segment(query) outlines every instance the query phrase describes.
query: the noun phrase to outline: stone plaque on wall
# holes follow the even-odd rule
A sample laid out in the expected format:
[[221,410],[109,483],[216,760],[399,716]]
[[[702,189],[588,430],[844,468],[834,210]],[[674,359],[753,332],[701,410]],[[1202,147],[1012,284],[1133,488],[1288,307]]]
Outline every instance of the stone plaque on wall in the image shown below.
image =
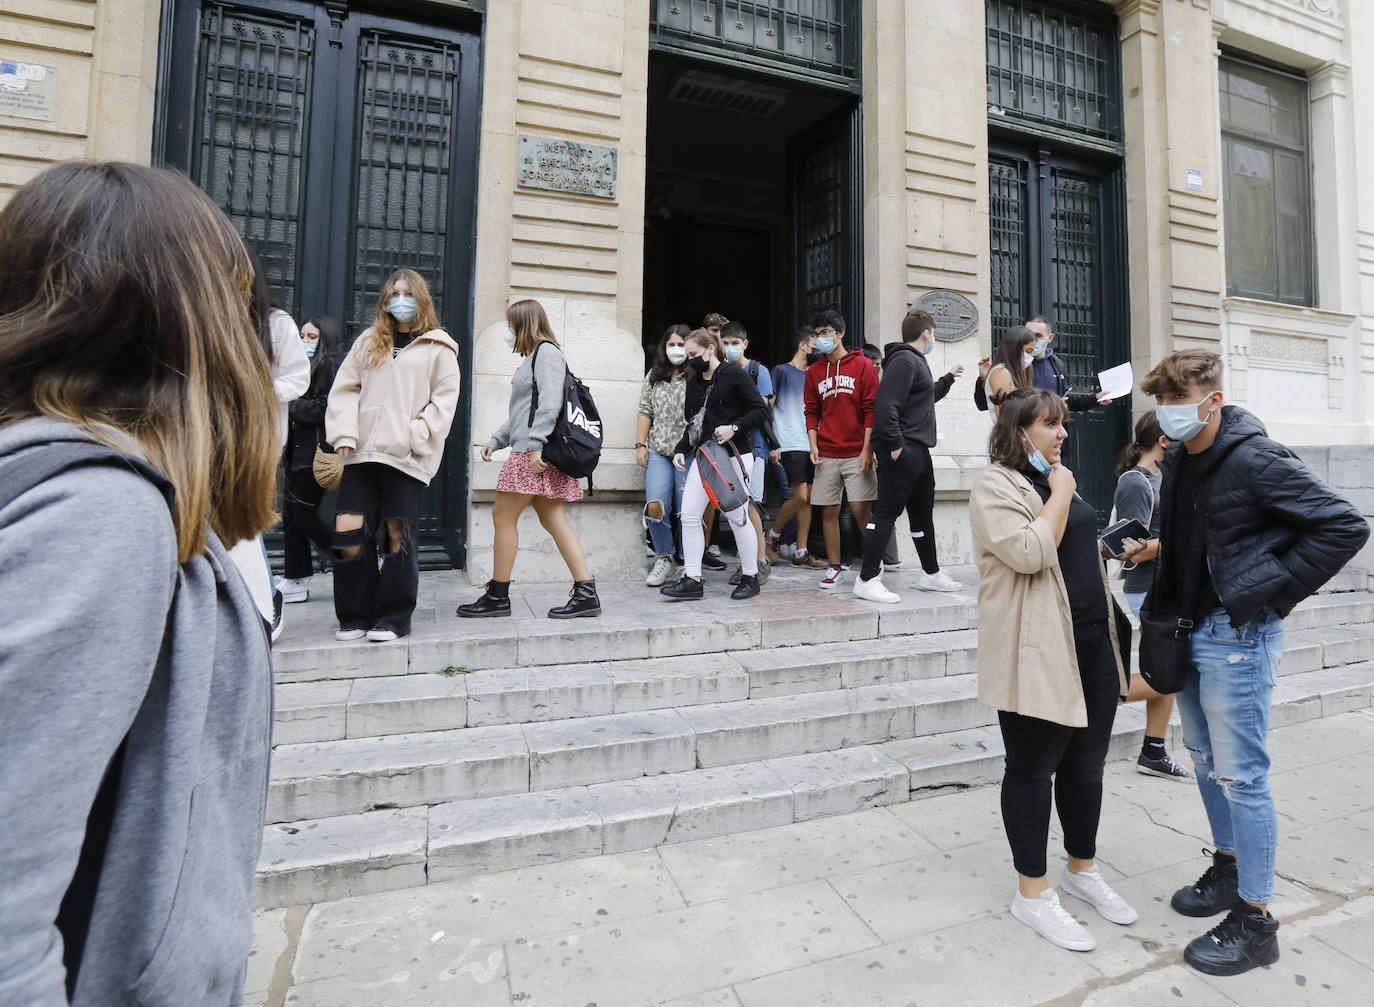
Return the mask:
[[937,340],[949,342],[959,341],[971,336],[977,331],[979,318],[975,305],[966,297],[952,290],[937,289],[922,295],[912,304],[912,308],[930,312],[936,323],[935,336]]
[[521,135],[519,139],[517,184],[522,187],[548,190],[609,199],[616,199],[618,150],[614,148],[587,144],[565,139]]
[[0,115],[47,121],[54,120],[56,104],[56,68],[49,66],[0,57]]

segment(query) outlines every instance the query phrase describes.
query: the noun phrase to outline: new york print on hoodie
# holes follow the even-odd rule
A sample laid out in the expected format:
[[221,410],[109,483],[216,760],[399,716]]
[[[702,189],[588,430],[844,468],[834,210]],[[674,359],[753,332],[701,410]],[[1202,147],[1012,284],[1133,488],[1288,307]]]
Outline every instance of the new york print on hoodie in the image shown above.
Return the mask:
[[855,458],[862,452],[865,430],[872,427],[875,397],[878,384],[876,369],[860,349],[850,350],[837,364],[825,357],[811,365],[806,372],[805,409],[807,430],[816,430],[819,454],[824,458]]

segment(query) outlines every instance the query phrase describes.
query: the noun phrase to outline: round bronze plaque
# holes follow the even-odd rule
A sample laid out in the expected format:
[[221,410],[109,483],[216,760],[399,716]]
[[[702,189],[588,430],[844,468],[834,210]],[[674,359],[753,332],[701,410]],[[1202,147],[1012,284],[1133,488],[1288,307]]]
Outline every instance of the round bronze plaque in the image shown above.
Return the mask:
[[977,331],[979,318],[975,305],[966,297],[952,290],[938,289],[924,293],[910,307],[930,312],[936,323],[935,336],[937,340],[949,342],[959,341],[971,336]]

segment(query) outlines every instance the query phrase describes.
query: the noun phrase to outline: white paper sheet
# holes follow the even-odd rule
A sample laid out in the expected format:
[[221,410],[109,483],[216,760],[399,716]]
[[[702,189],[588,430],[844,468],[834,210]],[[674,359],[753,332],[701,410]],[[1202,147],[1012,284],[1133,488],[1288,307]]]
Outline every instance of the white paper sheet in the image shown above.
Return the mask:
[[1134,383],[1132,364],[1128,362],[1099,372],[1098,379],[1101,390],[1098,398],[1122,399],[1130,395]]

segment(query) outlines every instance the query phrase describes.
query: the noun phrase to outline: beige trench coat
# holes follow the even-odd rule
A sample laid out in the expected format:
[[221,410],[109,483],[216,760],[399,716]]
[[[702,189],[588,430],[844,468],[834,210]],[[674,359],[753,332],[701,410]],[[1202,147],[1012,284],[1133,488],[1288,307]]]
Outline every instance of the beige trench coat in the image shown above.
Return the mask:
[[[1043,503],[1030,481],[1020,472],[992,463],[976,479],[971,493],[970,515],[975,557],[980,576],[978,658],[979,700],[990,707],[1074,727],[1087,727],[1086,707],[1076,657],[1069,600],[1051,527],[1040,515]],[[1114,617],[1106,620],[1119,674],[1121,696],[1126,695],[1127,681]],[[1099,563],[1109,614],[1113,610],[1105,563]]]

